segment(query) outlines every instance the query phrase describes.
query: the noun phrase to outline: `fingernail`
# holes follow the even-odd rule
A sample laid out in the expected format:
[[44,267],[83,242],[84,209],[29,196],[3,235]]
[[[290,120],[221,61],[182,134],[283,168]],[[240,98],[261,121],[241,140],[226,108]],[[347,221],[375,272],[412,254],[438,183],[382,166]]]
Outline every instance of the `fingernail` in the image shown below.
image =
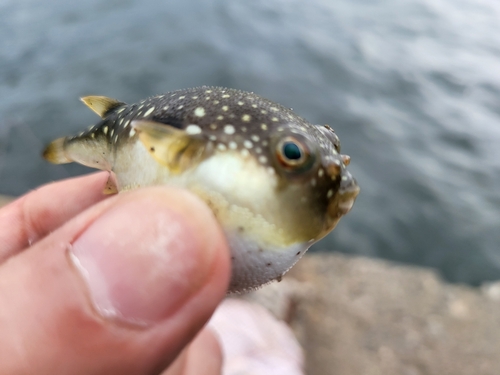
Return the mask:
[[184,215],[153,199],[130,199],[111,208],[95,221],[79,236],[70,249],[70,258],[87,284],[91,300],[97,311],[104,317],[142,325],[156,323],[168,317],[184,303],[203,283],[207,276],[213,250],[206,243],[206,239],[199,238],[199,233]]

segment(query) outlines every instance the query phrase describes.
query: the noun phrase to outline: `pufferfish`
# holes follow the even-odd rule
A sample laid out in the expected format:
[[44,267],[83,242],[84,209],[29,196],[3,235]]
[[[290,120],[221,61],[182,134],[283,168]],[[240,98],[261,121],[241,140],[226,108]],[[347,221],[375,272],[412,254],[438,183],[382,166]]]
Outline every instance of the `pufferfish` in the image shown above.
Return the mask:
[[252,93],[220,87],[201,87],[175,91],[152,97],[131,105],[103,96],[86,96],[81,100],[102,118],[100,122],[75,136],[57,139],[48,145],[43,154],[48,161],[56,164],[74,162],[111,172],[105,191],[112,193],[154,185],[169,185],[187,189],[202,199],[211,209],[222,227],[231,250],[232,270],[229,293],[254,289],[272,280],[279,280],[299,259],[311,245],[333,230],[340,218],[351,210],[359,189],[356,181],[346,169],[351,158],[341,154],[339,138],[331,127],[312,125],[289,109]]

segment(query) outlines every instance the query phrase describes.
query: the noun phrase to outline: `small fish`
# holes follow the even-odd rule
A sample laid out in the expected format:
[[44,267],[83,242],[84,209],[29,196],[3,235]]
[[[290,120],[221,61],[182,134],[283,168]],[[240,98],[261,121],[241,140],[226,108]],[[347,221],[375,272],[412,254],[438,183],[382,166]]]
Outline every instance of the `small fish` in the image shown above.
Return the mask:
[[290,269],[312,244],[321,239],[333,229],[343,215],[349,212],[359,191],[356,181],[346,169],[351,158],[341,154],[339,138],[328,125],[320,126],[311,124],[287,108],[249,92],[217,87],[201,87],[175,91],[146,99],[136,104],[128,104],[102,96],[86,96],[81,100],[102,118],[100,122],[76,136],[57,139],[48,145],[43,154],[44,158],[55,164],[74,162],[112,172],[104,191],[111,193],[148,186],[166,184],[188,189],[206,202],[222,226],[232,252],[232,276],[228,292],[238,292],[253,289],[274,279],[280,280],[283,274]]

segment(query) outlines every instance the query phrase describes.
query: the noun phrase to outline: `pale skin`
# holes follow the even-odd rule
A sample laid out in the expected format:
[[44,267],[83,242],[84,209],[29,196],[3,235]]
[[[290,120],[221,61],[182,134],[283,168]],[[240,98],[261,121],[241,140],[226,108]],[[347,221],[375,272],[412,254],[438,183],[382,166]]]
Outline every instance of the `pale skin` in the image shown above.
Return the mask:
[[202,201],[187,192],[166,187],[147,188],[112,196],[101,194],[108,175],[102,172],[43,186],[0,209],[0,374],[120,374],[124,375],[159,374],[220,374],[222,363],[221,349],[214,334],[203,326],[224,297],[228,286],[230,271],[229,251],[221,230],[211,212]]

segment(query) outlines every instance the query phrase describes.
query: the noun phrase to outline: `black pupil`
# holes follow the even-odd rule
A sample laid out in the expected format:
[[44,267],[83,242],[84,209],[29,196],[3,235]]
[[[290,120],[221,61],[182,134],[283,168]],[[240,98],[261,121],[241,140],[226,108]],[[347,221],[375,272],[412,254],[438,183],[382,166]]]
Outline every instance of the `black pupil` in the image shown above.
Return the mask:
[[285,157],[291,160],[296,160],[301,158],[302,154],[300,149],[297,144],[296,144],[292,142],[286,142],[283,147],[283,153]]

